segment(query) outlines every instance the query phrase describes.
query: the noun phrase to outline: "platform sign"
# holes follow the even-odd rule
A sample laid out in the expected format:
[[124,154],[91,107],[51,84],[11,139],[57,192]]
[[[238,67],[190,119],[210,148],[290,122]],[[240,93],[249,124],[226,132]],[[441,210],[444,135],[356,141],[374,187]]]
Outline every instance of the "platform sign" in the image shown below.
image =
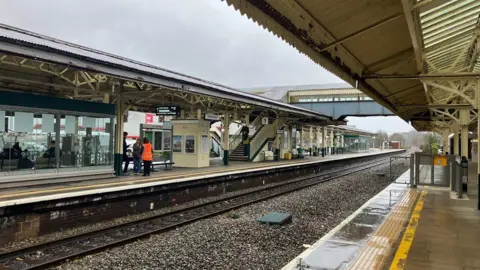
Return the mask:
[[152,114],[147,114],[149,113],[145,114],[145,124],[153,124],[154,120],[154,115]]
[[205,120],[215,121],[219,121],[220,120],[220,116],[215,114],[207,113],[205,113]]
[[445,156],[434,156],[434,165],[437,166],[443,166],[443,167],[447,166],[447,157]]
[[156,113],[157,115],[168,116],[176,116],[180,115],[180,107],[178,106],[158,106],[160,107],[156,107]]

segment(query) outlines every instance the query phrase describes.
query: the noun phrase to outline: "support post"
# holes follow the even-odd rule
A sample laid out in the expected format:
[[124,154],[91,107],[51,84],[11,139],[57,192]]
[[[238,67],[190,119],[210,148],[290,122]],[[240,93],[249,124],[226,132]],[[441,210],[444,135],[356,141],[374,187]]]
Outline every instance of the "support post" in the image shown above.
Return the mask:
[[224,165],[229,165],[229,128],[230,122],[229,115],[228,111],[225,111],[224,120],[224,132],[223,136],[224,142],[224,158],[223,156]]
[[459,150],[459,127],[460,126],[456,125],[454,127],[454,154],[455,156],[459,156],[460,155]]
[[303,127],[300,127],[299,134],[299,147],[303,149]]
[[449,134],[449,130],[447,129],[442,132],[443,148],[443,153],[445,156],[447,152],[450,152],[449,147],[448,149],[449,143],[449,139],[448,141]]
[[414,187],[416,187],[419,183],[420,177],[419,179],[420,173],[420,153],[416,152],[418,153],[415,153],[415,180]]
[[410,187],[416,187],[414,180],[415,174],[415,154],[411,154],[410,159]]
[[55,165],[57,169],[57,171],[60,167],[60,160],[61,160],[60,155],[60,151],[61,151],[60,146],[60,142],[61,122],[61,114],[57,113],[58,114],[55,114],[56,119],[54,128],[55,130],[55,160],[56,164]]
[[450,171],[450,187],[451,191],[454,191],[455,189],[456,170],[457,167],[456,166],[455,156],[454,155],[450,155],[449,157]]
[[[109,139],[109,165],[113,165],[114,163],[114,147],[115,139],[114,141],[115,131],[115,118],[111,116],[109,125],[109,129],[108,131],[110,136]],[[77,149],[79,149],[78,145],[78,133],[77,131],[75,137],[77,137],[75,140],[76,140],[76,144],[75,153],[79,153]],[[78,117],[76,117],[76,125],[78,131]]]
[[[480,139],[480,117],[477,116],[477,140],[479,140],[477,144],[477,210],[480,210]],[[476,98],[477,100],[477,109],[479,109],[480,107],[480,81],[478,78],[477,80]]]
[[434,159],[435,155],[433,153],[431,156],[431,167],[430,165],[431,173],[430,171],[431,175],[431,179],[430,179],[432,187],[434,184],[434,178],[435,164]]
[[115,143],[115,147],[114,164],[115,174],[118,176],[122,175],[123,152],[123,131],[124,127],[123,100],[123,96],[119,95],[118,94],[116,102],[116,122],[115,137],[114,141]]
[[197,109],[197,114],[196,112],[197,116],[196,114],[198,120],[202,120],[202,110],[201,109]]
[[316,127],[316,138],[317,154],[320,148],[321,151],[321,134],[320,127]]
[[323,127],[322,128],[322,157],[325,157],[326,151],[326,135],[327,131],[325,126]]
[[460,117],[461,137],[461,155],[466,157],[468,161],[469,152],[468,154],[468,134],[469,136],[468,129],[468,125],[470,121],[470,109],[461,109],[460,112]]
[[309,152],[311,157],[313,155],[312,150],[313,152],[313,128],[314,127],[310,126],[309,133]]
[[331,154],[334,154],[334,149],[333,151],[334,145],[334,132],[333,127],[330,131],[330,144]]

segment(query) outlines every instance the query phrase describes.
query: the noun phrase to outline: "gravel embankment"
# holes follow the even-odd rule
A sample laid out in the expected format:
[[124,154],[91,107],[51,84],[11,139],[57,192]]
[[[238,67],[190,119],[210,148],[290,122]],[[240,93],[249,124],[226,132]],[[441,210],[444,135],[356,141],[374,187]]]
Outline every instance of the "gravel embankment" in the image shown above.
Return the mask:
[[[56,268],[57,269],[187,269],[279,269],[303,251],[303,244],[312,244],[334,227],[369,199],[387,186],[390,182],[386,176],[379,176],[372,173],[380,170],[388,172],[389,167],[386,165],[329,182],[237,210],[234,215],[228,214],[200,221],[181,228],[140,241],[70,262]],[[267,226],[257,223],[255,219],[270,211],[283,211],[293,213],[293,223],[282,226]],[[393,172],[395,179],[409,167],[400,162],[394,166]]]

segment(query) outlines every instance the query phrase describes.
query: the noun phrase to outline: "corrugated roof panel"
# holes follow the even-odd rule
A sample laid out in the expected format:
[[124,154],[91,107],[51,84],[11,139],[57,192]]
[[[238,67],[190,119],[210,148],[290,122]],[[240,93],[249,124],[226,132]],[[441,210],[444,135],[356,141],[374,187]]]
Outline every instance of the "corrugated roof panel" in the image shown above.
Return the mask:
[[316,112],[294,106],[277,101],[272,100],[259,96],[246,93],[236,89],[215,83],[158,67],[98,50],[67,42],[21,29],[6,25],[0,23],[0,39],[12,41],[13,40],[39,46],[79,57],[90,59],[113,65],[117,67],[122,67],[175,80],[181,81],[214,89],[225,93],[232,94],[246,98],[267,103],[303,113],[315,114],[319,117],[327,117]]
[[434,66],[429,66],[429,71],[440,70],[464,70],[468,67],[467,58],[472,45],[475,38],[476,32],[479,27],[480,7],[480,1],[476,0],[453,0],[421,13],[420,18],[426,57]]
[[315,96],[336,95],[366,95],[362,92],[356,89],[337,89],[333,90],[315,90],[297,91],[293,91],[288,94],[292,97],[299,96]]

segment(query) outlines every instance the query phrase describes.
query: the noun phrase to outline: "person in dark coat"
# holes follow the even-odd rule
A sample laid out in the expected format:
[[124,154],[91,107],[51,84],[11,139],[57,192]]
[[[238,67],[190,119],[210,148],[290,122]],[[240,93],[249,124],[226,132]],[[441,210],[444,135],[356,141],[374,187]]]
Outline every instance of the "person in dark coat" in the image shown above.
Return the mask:
[[125,163],[123,172],[125,173],[123,174],[127,174],[128,170],[129,162],[130,162],[129,158],[127,154],[128,148],[127,142],[126,141],[128,134],[129,133],[125,132],[123,134],[124,138],[123,145],[123,162]]
[[55,155],[56,141],[52,140],[50,143],[49,147],[45,153],[44,151],[43,157],[46,158],[51,158],[49,159],[55,158]]

